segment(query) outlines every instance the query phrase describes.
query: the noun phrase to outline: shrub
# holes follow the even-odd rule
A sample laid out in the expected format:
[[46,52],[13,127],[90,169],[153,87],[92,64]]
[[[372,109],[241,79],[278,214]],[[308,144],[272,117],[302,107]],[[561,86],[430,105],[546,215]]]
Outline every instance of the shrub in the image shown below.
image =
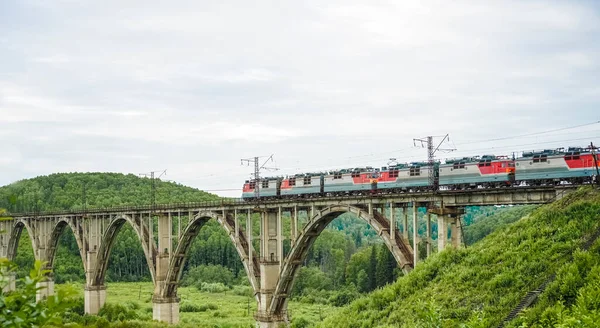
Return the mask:
[[182,302],[182,304],[180,304],[180,308],[179,308],[181,312],[203,312],[200,310],[200,306],[198,306],[198,305],[186,302]]
[[219,265],[201,265],[191,269],[187,272],[185,274],[182,280],[182,286],[192,286],[201,287],[203,283],[220,283],[227,286],[232,286],[235,278],[233,273],[227,268],[223,266]]
[[229,290],[229,288],[225,285],[221,283],[202,283],[199,289],[204,292],[215,293],[220,293]]
[[135,310],[126,305],[116,304],[110,303],[106,303],[100,310],[98,315],[105,318],[109,321],[112,322],[117,320],[121,321],[138,319],[139,315]]
[[311,322],[307,319],[304,317],[294,317],[292,320],[291,324],[291,328],[306,328],[310,326],[311,324]]
[[253,296],[253,292],[252,287],[248,286],[234,286],[232,290],[233,294],[240,296],[246,296],[251,297]]
[[218,309],[218,305],[217,307],[216,305],[211,303],[206,303],[208,304],[203,304],[199,306],[200,311],[198,312],[204,312],[208,310],[214,310]]

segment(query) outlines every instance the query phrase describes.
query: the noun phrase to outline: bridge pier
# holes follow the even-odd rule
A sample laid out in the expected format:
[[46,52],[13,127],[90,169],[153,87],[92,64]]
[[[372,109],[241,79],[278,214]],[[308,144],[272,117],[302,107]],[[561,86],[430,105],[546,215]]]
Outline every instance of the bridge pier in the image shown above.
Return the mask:
[[431,224],[431,213],[427,212],[426,223],[426,240],[427,238],[426,245],[426,255],[427,257],[431,256],[432,251]]
[[403,236],[406,242],[408,242],[409,239],[407,238],[409,237],[408,232],[408,206],[405,204],[403,204]]
[[[177,324],[179,321],[179,297],[165,297],[163,292],[169,282],[167,280],[172,251],[172,219],[171,215],[162,215],[158,217],[158,254],[156,254],[155,283],[154,294],[152,298],[153,308],[153,320],[162,321],[171,324]],[[152,232],[152,227],[149,232]]]
[[[273,298],[273,294],[280,278],[281,261],[283,253],[282,236],[282,228],[281,207],[279,207],[276,212],[270,211],[266,211],[261,214],[260,234],[261,238],[260,242],[261,247],[260,276],[260,295],[258,305],[258,310],[255,316],[258,326],[262,328],[273,328],[288,324],[287,313],[272,313],[270,309]],[[314,207],[310,209],[314,214]]]
[[[438,252],[442,251],[449,245],[450,245],[456,248],[461,248],[462,233],[460,217],[464,212],[464,208],[458,207],[444,207],[440,208],[433,208],[428,211],[438,216]],[[450,224],[450,239],[448,241],[448,224]]]
[[2,291],[3,293],[11,292],[16,290],[16,274],[13,272],[5,272],[7,273],[3,273],[3,274],[7,281],[6,280],[6,285],[3,286]]
[[38,302],[47,298],[53,295],[54,295],[54,282],[52,278],[51,277],[47,277],[46,279],[37,283],[35,287],[39,289],[36,292],[36,301]]
[[413,267],[416,266],[419,260],[419,256],[418,245],[419,241],[418,230],[418,210],[417,203],[413,201]]
[[100,285],[94,286],[86,285],[84,291],[84,313],[89,314],[98,314],[100,310],[103,306],[105,302],[106,298],[106,285]]

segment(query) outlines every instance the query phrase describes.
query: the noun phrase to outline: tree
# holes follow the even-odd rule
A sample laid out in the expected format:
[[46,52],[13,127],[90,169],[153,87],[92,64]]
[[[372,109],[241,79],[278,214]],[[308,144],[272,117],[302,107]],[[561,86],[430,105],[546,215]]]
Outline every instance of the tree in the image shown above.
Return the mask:
[[29,276],[21,280],[23,287],[13,292],[4,292],[4,289],[10,281],[6,278],[14,271],[14,265],[5,259],[0,259],[0,326],[7,328],[36,327],[40,327],[46,325],[61,325],[64,313],[73,305],[66,298],[73,293],[64,290],[60,290],[54,295],[41,302],[36,302],[36,292],[42,287],[36,287],[38,283],[44,280],[49,271],[43,269],[43,265],[41,261],[36,261],[34,267],[31,271]]
[[367,267],[368,281],[368,291],[371,291],[377,288],[377,279],[376,275],[377,261],[377,250],[375,245],[371,247],[371,254],[369,260],[370,265]]

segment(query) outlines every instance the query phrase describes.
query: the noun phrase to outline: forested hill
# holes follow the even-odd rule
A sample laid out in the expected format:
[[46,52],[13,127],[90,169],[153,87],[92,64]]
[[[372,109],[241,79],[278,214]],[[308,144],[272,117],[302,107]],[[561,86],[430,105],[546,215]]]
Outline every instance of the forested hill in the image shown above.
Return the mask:
[[[118,173],[58,173],[19,181],[6,186],[0,187],[0,208],[4,208],[11,212],[57,210],[82,209],[84,198],[88,208],[117,206],[122,205],[136,205],[151,204],[152,181],[148,178],[144,178],[131,174],[126,175]],[[203,201],[218,199],[218,196],[193,188],[170,182],[156,180],[156,203]]]
[[[534,290],[552,274],[557,274],[557,280],[548,286],[539,307],[524,317],[527,327],[539,325],[547,327],[565,324],[576,317],[586,316],[592,322],[600,318],[600,258],[595,252],[599,249],[600,240],[596,240],[589,253],[577,251],[600,227],[600,192],[587,186],[554,203],[541,207],[525,218],[498,230],[467,249],[449,249],[433,256],[418,266],[408,275],[400,278],[394,283],[356,301],[322,323],[326,327],[460,327],[463,323],[467,327],[496,327],[528,291]],[[592,327],[588,325],[575,325],[583,327]]]

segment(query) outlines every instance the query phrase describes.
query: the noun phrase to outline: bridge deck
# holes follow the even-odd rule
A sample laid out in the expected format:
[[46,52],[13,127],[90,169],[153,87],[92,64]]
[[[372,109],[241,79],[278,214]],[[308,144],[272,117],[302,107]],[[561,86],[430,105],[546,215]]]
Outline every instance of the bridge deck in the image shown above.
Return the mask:
[[225,199],[214,201],[179,203],[133,206],[120,206],[105,208],[95,208],[76,210],[16,213],[7,213],[7,216],[16,218],[27,217],[39,217],[81,215],[86,214],[107,215],[121,213],[147,213],[156,212],[163,213],[186,212],[196,210],[234,210],[243,211],[261,209],[292,208],[296,207],[300,208],[321,207],[333,205],[368,205],[379,206],[385,204],[393,203],[402,205],[414,202],[422,204],[436,204],[449,207],[536,204],[546,203],[560,198],[567,193],[577,188],[575,184],[561,186],[517,187],[447,191],[429,192],[396,193],[392,194],[358,195],[322,197],[272,199],[256,201],[250,201],[239,199]]

